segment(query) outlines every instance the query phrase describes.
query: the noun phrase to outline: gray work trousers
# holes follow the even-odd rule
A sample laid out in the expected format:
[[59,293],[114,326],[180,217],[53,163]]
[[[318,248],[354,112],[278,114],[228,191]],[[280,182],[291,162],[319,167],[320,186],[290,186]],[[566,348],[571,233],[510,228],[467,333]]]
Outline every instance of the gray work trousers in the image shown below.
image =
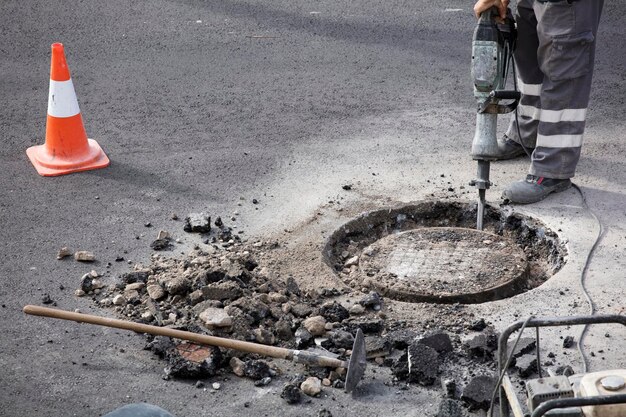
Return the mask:
[[597,32],[604,0],[584,0],[543,3],[533,0],[519,0],[516,15],[518,30],[517,48],[515,54],[519,88],[522,96],[518,110],[519,132],[516,120],[513,116],[506,135],[514,141],[523,143],[527,148],[533,148],[530,174],[546,178],[564,179],[573,177],[580,155],[592,80]]

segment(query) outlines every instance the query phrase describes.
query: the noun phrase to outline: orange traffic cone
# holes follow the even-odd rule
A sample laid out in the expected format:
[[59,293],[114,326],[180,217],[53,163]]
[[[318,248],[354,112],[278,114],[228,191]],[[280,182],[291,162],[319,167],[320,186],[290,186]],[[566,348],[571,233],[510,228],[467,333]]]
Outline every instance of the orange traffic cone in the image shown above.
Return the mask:
[[45,144],[31,147],[27,149],[27,155],[39,174],[43,176],[55,176],[106,167],[111,163],[99,145],[95,140],[87,138],[70,74],[66,61],[63,44],[55,43],[51,45],[52,51],[50,83],[48,106]]

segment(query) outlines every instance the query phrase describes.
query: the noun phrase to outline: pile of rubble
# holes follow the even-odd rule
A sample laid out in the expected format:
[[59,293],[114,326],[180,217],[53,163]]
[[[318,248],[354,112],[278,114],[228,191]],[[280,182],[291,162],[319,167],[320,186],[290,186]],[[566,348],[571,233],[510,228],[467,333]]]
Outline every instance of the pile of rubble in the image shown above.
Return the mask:
[[[207,227],[208,216],[197,215],[187,218],[186,231],[203,233],[205,245],[180,260],[154,253],[150,265],[122,274],[114,285],[105,286],[96,273],[86,274],[82,280],[80,292],[90,295],[100,306],[113,308],[117,314],[129,320],[217,336],[294,349],[322,351],[341,358],[349,357],[357,328],[365,333],[367,356],[372,365],[389,368],[392,376],[388,384],[404,385],[410,383],[436,387],[441,385],[442,408],[453,408],[462,405],[471,410],[487,408],[495,382],[495,353],[497,337],[492,328],[480,319],[462,330],[441,328],[426,331],[412,327],[405,322],[388,319],[386,301],[376,292],[362,293],[347,287],[340,289],[322,289],[312,292],[302,292],[293,277],[279,278],[270,268],[273,250],[280,246],[277,242],[242,242],[218,219],[215,223],[217,230]],[[298,403],[304,394],[317,397],[324,388],[343,388],[346,370],[309,367],[296,375],[285,375],[279,364],[256,355],[174,340],[161,336],[149,337],[146,347],[167,361],[164,377],[196,379],[202,387],[202,379],[227,373],[252,379],[255,385],[266,385],[279,378],[283,380],[282,396],[287,403]],[[152,247],[168,248],[170,237],[164,233]],[[514,355],[521,358],[531,347],[525,343]]]

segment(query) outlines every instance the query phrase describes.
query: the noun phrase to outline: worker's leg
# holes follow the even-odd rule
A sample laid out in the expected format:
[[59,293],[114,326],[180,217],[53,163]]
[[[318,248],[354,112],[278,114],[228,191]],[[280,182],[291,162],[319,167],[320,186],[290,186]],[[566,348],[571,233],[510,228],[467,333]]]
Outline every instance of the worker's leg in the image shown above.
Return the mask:
[[537,21],[537,31],[539,43],[537,55],[541,70],[545,76],[541,88],[541,109],[537,112],[539,120],[536,139],[536,147],[533,153],[530,174],[535,176],[556,179],[565,179],[573,177],[580,155],[592,80],[597,30],[604,0],[572,0],[553,3],[534,2],[534,10]]
[[134,404],[130,404],[117,409],[105,415],[104,417],[174,417],[173,415],[159,407],[150,404],[144,403],[138,403]]
[[537,30],[537,21],[533,7],[534,0],[520,0],[517,7],[516,18],[518,29],[517,47],[514,54],[516,62],[519,89],[522,94],[517,117],[513,114],[506,134],[507,138],[522,144],[531,151],[535,146],[539,116],[538,112],[541,107],[540,94],[544,76],[539,67],[537,52],[539,45]]

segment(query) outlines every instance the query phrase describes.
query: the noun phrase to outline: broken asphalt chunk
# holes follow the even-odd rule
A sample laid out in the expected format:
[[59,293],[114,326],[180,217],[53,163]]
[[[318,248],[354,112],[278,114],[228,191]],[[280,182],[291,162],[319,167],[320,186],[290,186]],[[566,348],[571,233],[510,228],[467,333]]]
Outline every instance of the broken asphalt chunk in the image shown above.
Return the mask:
[[492,394],[495,388],[496,380],[494,377],[486,375],[482,375],[473,378],[464,388],[460,399],[466,404],[467,404],[470,410],[488,410],[490,403]]
[[210,217],[205,213],[190,213],[185,219],[185,223],[182,229],[186,232],[195,233],[209,233],[211,228],[211,221]]

